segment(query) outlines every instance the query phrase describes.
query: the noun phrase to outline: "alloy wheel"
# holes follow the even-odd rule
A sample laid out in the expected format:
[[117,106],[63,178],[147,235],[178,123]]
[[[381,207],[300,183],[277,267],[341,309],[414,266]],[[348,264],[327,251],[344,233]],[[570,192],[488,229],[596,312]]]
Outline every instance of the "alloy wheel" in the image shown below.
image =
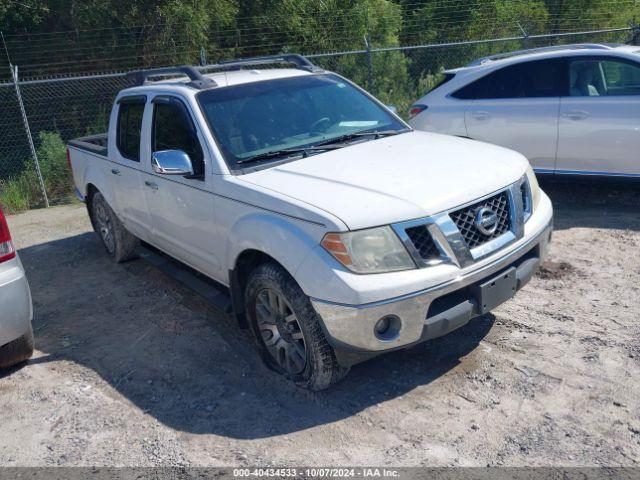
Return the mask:
[[111,217],[102,203],[97,203],[95,210],[95,220],[101,237],[109,253],[113,253],[115,250],[115,240],[113,230],[113,226]]
[[302,372],[306,365],[306,348],[303,334],[296,315],[288,302],[282,294],[276,290],[270,288],[266,288],[259,291],[256,297],[255,307],[257,326],[265,346],[278,365],[289,373],[294,375]]

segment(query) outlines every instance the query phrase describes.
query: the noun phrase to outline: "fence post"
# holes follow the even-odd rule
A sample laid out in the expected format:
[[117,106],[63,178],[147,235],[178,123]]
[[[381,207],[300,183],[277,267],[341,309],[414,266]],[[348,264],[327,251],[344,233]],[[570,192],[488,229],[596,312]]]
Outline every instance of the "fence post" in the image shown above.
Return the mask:
[[523,35],[523,48],[528,50],[529,46],[529,35],[527,31],[523,28],[521,24],[517,21],[516,23]]
[[367,66],[367,87],[369,91],[372,91],[373,85],[373,76],[372,53],[372,49],[369,35],[367,33],[364,37],[364,41],[366,50]]
[[629,43],[629,44],[634,45],[640,45],[640,26],[635,20],[630,24],[631,30],[631,37]]
[[199,54],[200,58],[200,65],[203,66],[207,65],[206,53],[204,47],[202,47],[201,45]]
[[12,69],[10,65],[15,89],[19,104],[25,130],[29,143],[32,156],[35,163],[36,171],[39,181],[42,194],[44,199],[45,205],[48,209],[49,205],[49,202],[37,155],[30,129],[29,124],[19,86],[18,73],[18,66],[14,66]]

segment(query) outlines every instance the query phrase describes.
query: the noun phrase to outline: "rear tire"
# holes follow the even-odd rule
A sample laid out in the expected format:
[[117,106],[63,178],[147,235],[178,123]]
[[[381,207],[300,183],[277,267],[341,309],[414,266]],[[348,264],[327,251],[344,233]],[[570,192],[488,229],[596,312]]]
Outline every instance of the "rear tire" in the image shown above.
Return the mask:
[[348,369],[339,365],[334,351],[327,341],[321,327],[320,318],[313,308],[308,298],[290,275],[279,266],[273,263],[266,263],[256,268],[250,275],[245,294],[245,306],[255,339],[261,354],[267,366],[290,379],[300,386],[316,391],[325,389],[338,382],[348,373]]
[[34,338],[31,324],[28,330],[24,335],[1,347],[0,348],[0,369],[8,368],[28,360],[32,356],[34,348]]
[[91,218],[94,230],[98,235],[112,260],[119,263],[132,259],[139,244],[139,239],[127,231],[107,202],[101,193],[98,192],[92,196],[91,207]]

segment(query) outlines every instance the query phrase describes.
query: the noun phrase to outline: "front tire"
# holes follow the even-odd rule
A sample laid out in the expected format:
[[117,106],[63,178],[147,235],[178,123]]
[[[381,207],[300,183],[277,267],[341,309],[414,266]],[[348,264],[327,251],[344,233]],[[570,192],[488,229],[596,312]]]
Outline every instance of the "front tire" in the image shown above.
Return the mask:
[[250,275],[245,294],[245,306],[258,347],[265,362],[270,368],[282,374],[300,386],[316,391],[325,389],[341,380],[347,374],[348,369],[341,367],[337,362],[334,350],[328,343],[320,325],[320,318],[313,308],[308,298],[289,274],[276,264],[266,263],[256,268]]
[[139,244],[139,239],[127,231],[107,202],[102,194],[99,192],[92,196],[91,209],[91,218],[94,229],[100,238],[107,252],[114,262],[119,263],[132,259],[135,255],[135,251]]
[[9,343],[0,347],[0,369],[2,369],[10,367],[26,361],[32,356],[34,348],[34,338],[32,328],[30,324],[28,331],[25,334]]

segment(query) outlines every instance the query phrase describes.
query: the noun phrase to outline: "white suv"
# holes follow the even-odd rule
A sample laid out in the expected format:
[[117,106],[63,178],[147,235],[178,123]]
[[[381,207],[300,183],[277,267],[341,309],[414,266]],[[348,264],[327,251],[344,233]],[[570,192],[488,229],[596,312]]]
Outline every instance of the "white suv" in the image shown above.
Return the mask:
[[534,49],[479,59],[465,67],[445,72],[444,80],[411,107],[410,125],[416,129],[467,137],[511,148],[525,155],[538,173],[620,176],[640,177],[640,50],[639,46],[586,44]]

